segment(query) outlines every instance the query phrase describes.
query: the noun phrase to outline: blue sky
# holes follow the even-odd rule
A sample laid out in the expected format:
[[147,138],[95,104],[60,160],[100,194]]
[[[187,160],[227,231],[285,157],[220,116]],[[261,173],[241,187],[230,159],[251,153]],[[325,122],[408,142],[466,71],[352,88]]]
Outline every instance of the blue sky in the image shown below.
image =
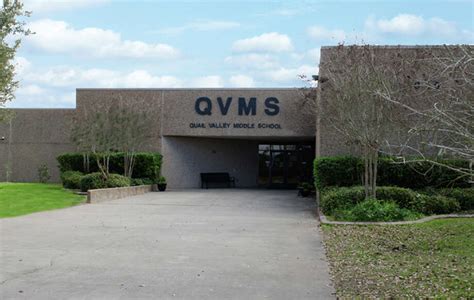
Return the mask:
[[26,21],[35,34],[25,38],[16,58],[17,78],[21,81],[15,100],[8,107],[75,107],[75,89],[92,87],[107,88],[138,88],[237,87],[299,87],[305,84],[297,78],[299,74],[318,74],[319,50],[322,45],[336,45],[341,42],[348,44],[359,42],[374,44],[453,44],[474,42],[474,1],[266,1],[184,1],[44,0],[26,0],[24,6],[34,14]]

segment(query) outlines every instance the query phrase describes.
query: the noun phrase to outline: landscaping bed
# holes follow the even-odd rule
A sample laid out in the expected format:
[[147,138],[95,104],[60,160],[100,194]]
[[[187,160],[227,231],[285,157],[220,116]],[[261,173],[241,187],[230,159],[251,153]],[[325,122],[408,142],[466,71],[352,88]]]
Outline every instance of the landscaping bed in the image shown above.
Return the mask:
[[320,206],[321,210],[329,220],[334,221],[365,222],[373,222],[410,221],[433,215],[444,214],[461,213],[471,211],[474,204],[474,188],[436,189],[431,189],[427,191],[415,191],[407,188],[393,187],[377,187],[377,199],[366,198],[363,186],[354,186],[352,187],[335,187],[326,189],[321,192]]
[[463,213],[474,209],[474,189],[469,176],[462,175],[452,170],[460,166],[465,167],[470,165],[468,161],[459,159],[439,160],[442,166],[435,165],[425,162],[406,164],[399,163],[392,157],[381,157],[377,168],[378,180],[378,187],[368,185],[362,186],[365,177],[362,159],[350,156],[324,157],[316,159],[314,163],[314,172],[315,184],[320,193],[320,208],[328,220],[335,221],[358,222],[378,222],[413,221],[427,216]]
[[41,211],[63,208],[73,206],[85,202],[86,198],[85,196],[78,195],[68,190],[64,189],[61,185],[57,184],[27,183],[0,183],[0,217],[12,217],[31,213]]
[[366,226],[356,225],[322,225],[323,235],[334,283],[338,297],[345,298],[474,298],[474,219],[461,218],[430,221],[426,223],[409,225],[379,226],[370,225]]
[[97,154],[89,153],[65,153],[57,157],[59,164],[61,182],[65,188],[79,190],[86,192],[89,190],[98,189],[137,186],[146,185],[151,185],[159,180],[164,180],[164,177],[159,177],[162,161],[162,157],[159,153],[149,152],[134,153],[134,160],[132,172],[129,176],[125,176],[125,153],[121,152],[108,153],[108,162],[101,172],[97,163],[104,160],[105,154],[101,153]]

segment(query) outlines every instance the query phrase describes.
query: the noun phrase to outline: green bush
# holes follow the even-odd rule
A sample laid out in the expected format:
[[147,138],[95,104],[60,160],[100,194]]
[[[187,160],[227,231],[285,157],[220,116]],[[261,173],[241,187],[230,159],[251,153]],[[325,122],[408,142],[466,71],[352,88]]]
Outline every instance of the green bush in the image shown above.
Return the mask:
[[[343,187],[330,189],[322,193],[321,198],[321,208],[324,213],[331,214],[336,209],[344,209],[351,208],[360,202],[364,201],[365,195],[364,187],[360,186],[356,186],[352,187]],[[377,199],[385,201],[391,201],[403,208],[419,211],[420,209],[422,195],[409,189],[396,187],[377,187]]]
[[365,199],[365,192],[363,187],[358,186],[356,187],[343,187],[331,189],[324,191],[321,196],[320,205],[321,210],[326,214],[331,214],[337,209],[349,209]]
[[118,187],[126,187],[131,185],[131,180],[127,177],[117,174],[110,174],[106,180],[101,173],[96,172],[82,176],[80,183],[81,190],[85,192],[91,189],[113,188]]
[[461,209],[459,202],[455,199],[440,195],[424,195],[421,199],[421,203],[419,211],[425,214],[447,214],[456,212]]
[[[159,153],[149,152],[140,152],[135,155],[134,167],[133,169],[132,178],[147,178],[153,181],[157,181],[160,172],[162,161],[162,157]],[[61,172],[70,171],[78,171],[84,173],[86,173],[84,162],[84,155],[81,153],[66,153],[57,157],[59,167]],[[110,155],[109,170],[110,173],[120,174],[124,174],[124,153],[118,152]],[[97,155],[89,154],[89,173],[98,172],[97,161]]]
[[362,184],[361,178],[360,159],[350,156],[341,156],[339,157],[323,157],[314,160],[314,172],[315,184],[318,189],[323,189],[330,186],[350,186]]
[[474,210],[474,188],[454,188],[452,189],[441,189],[440,188],[439,193],[444,196],[456,199],[459,202],[461,211],[462,210]]
[[105,182],[107,188],[123,187],[127,187],[131,185],[131,181],[130,178],[117,174],[109,174],[109,175],[106,181]]
[[[378,181],[380,185],[392,185],[414,189],[420,189],[428,187],[435,187],[439,188],[448,187],[469,187],[469,177],[458,178],[460,174],[446,167],[434,165],[428,162],[405,163],[407,164],[396,163],[392,158],[384,157],[379,160],[378,171]],[[465,160],[439,160],[443,163],[455,167],[468,167],[469,162]]]
[[386,201],[392,201],[402,208],[404,208],[418,211],[420,210],[421,200],[424,195],[407,188],[396,187],[386,186],[381,187],[377,187],[377,191],[376,194],[377,198]]
[[167,182],[165,177],[163,176],[159,176],[157,182],[159,184],[166,184]]
[[[447,187],[470,187],[469,178],[466,176],[459,179],[459,174],[452,170],[441,166],[434,166],[428,162],[409,163],[405,164],[397,163],[390,157],[380,157],[378,164],[378,174],[377,181],[380,186],[396,186],[415,189],[430,187],[442,188]],[[364,170],[363,165],[363,159],[350,156],[344,156],[342,157],[323,157],[319,158],[314,161],[314,174],[316,187],[321,190],[331,186],[352,186],[361,184]],[[442,162],[451,166],[462,167],[468,167],[469,162],[465,160],[439,160]]]
[[105,179],[101,173],[95,172],[97,173],[91,173],[83,176],[80,182],[81,191],[85,192],[91,189],[97,189],[106,188],[107,186]]
[[[459,211],[461,208],[457,199],[434,194],[432,195],[423,194],[406,188],[392,187],[377,187],[377,200],[384,202],[392,202],[401,208],[425,214],[446,214]],[[358,204],[365,200],[365,194],[364,187],[360,186],[342,187],[328,189],[322,192],[320,204],[321,210],[326,214],[332,215],[337,211],[352,210]]]
[[38,169],[38,174],[39,182],[42,183],[46,183],[50,180],[51,176],[50,177],[49,169],[46,164],[42,164]]
[[[83,154],[79,153],[65,153],[58,156],[57,160],[59,164],[59,169],[61,172],[72,171],[78,171],[84,173],[85,173],[84,166],[84,158]],[[95,161],[93,164],[91,161],[91,165],[95,165]]]
[[400,208],[396,203],[389,201],[379,201],[375,199],[369,198],[355,205],[352,209],[336,210],[334,215],[337,220],[352,221],[370,221],[374,222],[379,221],[394,221],[411,220],[419,218],[421,214],[412,211],[404,208]]
[[132,178],[131,183],[132,186],[147,185],[152,185],[154,183],[151,179],[147,178]]
[[84,175],[83,173],[76,171],[65,171],[67,172],[62,172],[60,176],[62,183],[65,188],[72,189],[80,189],[81,187],[81,180]]
[[135,178],[147,178],[155,182],[158,180],[160,174],[162,162],[162,156],[158,153],[137,153],[136,155],[134,167],[132,177]]

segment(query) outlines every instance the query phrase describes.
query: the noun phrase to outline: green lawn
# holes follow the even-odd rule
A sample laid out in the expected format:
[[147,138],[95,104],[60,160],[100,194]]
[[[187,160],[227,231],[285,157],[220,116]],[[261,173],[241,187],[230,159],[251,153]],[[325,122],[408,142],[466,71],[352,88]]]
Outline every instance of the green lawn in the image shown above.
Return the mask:
[[57,184],[22,183],[0,183],[0,217],[12,217],[31,213],[41,211],[67,207],[81,203],[85,201],[85,197],[83,196],[77,195],[68,190],[64,189],[61,185]]
[[326,225],[322,226],[327,253],[338,297],[343,298],[457,298],[474,299],[474,218],[464,218],[462,219],[446,219],[411,225],[370,226]]

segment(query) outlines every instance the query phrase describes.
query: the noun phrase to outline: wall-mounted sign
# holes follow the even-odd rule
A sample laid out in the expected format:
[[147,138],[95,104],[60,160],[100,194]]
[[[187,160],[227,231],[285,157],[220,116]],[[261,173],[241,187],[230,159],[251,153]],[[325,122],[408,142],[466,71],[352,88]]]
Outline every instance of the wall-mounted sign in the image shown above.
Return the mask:
[[[198,97],[195,102],[195,109],[196,113],[203,116],[207,115],[211,115],[216,112],[216,111],[225,116],[228,112],[233,102],[236,103],[238,110],[238,115],[256,115],[258,102],[256,97],[252,97],[248,98],[248,100],[244,97],[239,97],[236,102],[232,97],[228,97],[225,100],[221,97],[217,97],[216,100],[217,105],[208,97]],[[279,114],[280,110],[279,104],[279,100],[275,97],[268,97],[264,100],[263,104],[265,108],[264,113],[269,116],[274,116]]]
[[233,128],[234,129],[282,129],[281,125],[277,123],[237,123],[239,122],[233,123],[214,123],[216,122],[204,123],[200,122],[198,123],[189,123],[189,127],[194,129],[197,128],[223,129]]

